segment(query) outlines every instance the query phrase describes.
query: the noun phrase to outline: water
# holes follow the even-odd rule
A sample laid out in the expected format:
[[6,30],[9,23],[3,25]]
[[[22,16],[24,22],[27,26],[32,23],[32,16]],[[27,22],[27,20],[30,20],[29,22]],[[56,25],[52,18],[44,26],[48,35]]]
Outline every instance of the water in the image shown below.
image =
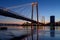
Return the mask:
[[[21,25],[20,27],[8,27],[8,30],[0,30],[0,40],[10,40],[11,38],[13,38],[13,37],[17,37],[22,35],[27,34],[27,32],[28,32],[28,34],[31,33],[31,30],[30,29],[31,29],[30,27],[27,29],[27,27],[23,28]],[[57,27],[55,27],[55,37],[50,37],[50,27],[47,26],[46,27],[42,27],[40,26],[39,31],[38,32],[40,33],[38,34],[39,35],[39,40],[60,40],[60,27],[57,26]],[[34,30],[33,38],[35,40],[37,39],[36,30]],[[31,40],[31,36],[28,37],[28,40]],[[24,39],[27,40],[27,37]],[[28,30],[28,31],[27,31]]]

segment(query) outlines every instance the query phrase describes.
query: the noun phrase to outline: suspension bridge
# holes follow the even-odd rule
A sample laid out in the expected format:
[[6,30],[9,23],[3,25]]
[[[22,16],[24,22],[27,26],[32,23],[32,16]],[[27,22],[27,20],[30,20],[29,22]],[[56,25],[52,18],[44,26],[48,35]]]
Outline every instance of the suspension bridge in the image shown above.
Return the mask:
[[[0,15],[13,18],[18,19],[19,19],[31,22],[31,30],[32,40],[33,40],[33,28],[32,30],[33,26],[33,23],[37,23],[35,24],[39,25],[43,25],[43,23],[39,22],[39,18],[38,11],[38,3],[37,2],[35,3],[30,4],[31,6],[31,10],[32,8],[31,13],[31,18],[28,18],[17,13],[10,10],[11,9],[17,8],[20,9],[18,8],[24,9],[26,9],[21,7],[21,6],[25,7],[26,5],[22,5],[16,6],[5,8],[0,8]],[[34,7],[36,10],[36,16],[37,16],[35,21],[33,15],[34,11]],[[38,40],[38,26],[37,27],[35,30],[37,30],[37,40]],[[28,7],[29,5],[27,3]],[[23,9],[23,11],[24,11],[24,10]],[[28,12],[28,11],[27,10],[27,12]],[[26,13],[25,12],[25,14],[26,14]],[[37,20],[37,21],[36,22],[36,20]]]
[[[27,4],[26,5],[24,4],[24,5],[12,6],[12,7],[4,8],[2,7],[0,8],[0,15],[2,15],[2,16],[11,17],[11,18],[21,19],[22,20],[28,21],[33,23],[39,23],[40,25],[43,25],[43,23],[40,23],[40,22],[33,20],[33,7],[34,7],[34,5],[36,6],[34,3],[31,4],[31,3]],[[14,9],[14,8],[21,8],[22,9],[22,6],[24,7],[25,6],[28,5],[28,6],[31,5],[32,6],[32,12],[31,11],[32,15],[31,15],[31,18],[26,17],[10,10],[10,9]],[[38,11],[38,10],[37,10]],[[26,14],[26,13],[25,14]],[[38,16],[38,15],[37,16]],[[32,19],[31,19],[32,18]]]
[[[11,11],[10,9],[15,9],[16,8],[19,9],[19,8],[24,9],[22,11],[24,11],[25,10],[25,7],[26,5],[24,4],[24,5],[18,5],[18,6],[8,7],[8,8],[0,8],[0,15],[2,15],[2,16],[11,17],[11,18],[19,19],[31,22],[31,33],[29,35],[28,34],[27,35],[23,35],[23,37],[31,35],[32,36],[32,40],[33,40],[33,34],[34,34],[33,23],[36,23],[37,25],[35,28],[37,29],[35,29],[37,33],[36,34],[37,34],[37,40],[39,40],[39,34],[38,34],[39,32],[38,32],[38,25],[45,25],[43,23],[45,23],[45,19],[42,20],[43,23],[39,22],[39,14],[38,14],[38,2],[30,4],[31,5],[31,8],[32,10],[31,10],[31,15],[30,16],[31,16],[31,18],[29,18],[15,12]],[[54,32],[50,32],[51,37],[54,37],[55,35],[54,34],[55,34],[55,27],[54,27],[54,23],[55,21],[54,21],[54,16],[51,16],[51,23],[52,25],[51,25],[51,28],[50,31],[53,31],[54,30]],[[36,15],[37,17],[36,17],[36,20],[34,20],[34,18],[33,18],[33,13],[34,13],[34,6],[36,10]],[[29,6],[29,4],[27,4]],[[42,18],[44,18],[43,16]],[[13,38],[15,40],[15,38]],[[24,6],[22,7],[22,6]],[[29,10],[30,8],[28,10]],[[18,38],[19,39],[19,37]],[[24,8],[23,8],[24,7]],[[27,7],[26,7],[27,8]],[[20,11],[21,12],[21,11]],[[28,12],[28,11],[27,11]],[[26,13],[25,13],[26,14]],[[36,20],[37,20],[37,21]]]

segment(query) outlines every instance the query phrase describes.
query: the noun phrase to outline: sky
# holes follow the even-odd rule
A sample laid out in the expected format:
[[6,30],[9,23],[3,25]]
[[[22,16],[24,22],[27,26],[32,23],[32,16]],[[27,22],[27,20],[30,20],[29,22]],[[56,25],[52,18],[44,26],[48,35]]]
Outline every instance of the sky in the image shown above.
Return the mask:
[[[39,21],[43,20],[42,19],[42,15],[43,16],[45,17],[45,21],[48,22],[50,21],[50,16],[53,15],[54,15],[56,20],[54,21],[60,21],[60,0],[38,0],[38,9],[39,17]],[[10,8],[10,10],[15,12],[19,15],[22,15],[26,17],[31,18],[31,9],[32,11],[30,3],[31,4],[32,2],[36,2],[36,0],[0,0],[0,7],[9,8],[9,7],[20,6],[22,8]],[[0,22],[5,23],[22,23],[25,22],[21,20],[8,17],[0,16]],[[36,11],[34,6],[34,20],[36,20]],[[28,6],[27,7],[27,5],[28,5]]]

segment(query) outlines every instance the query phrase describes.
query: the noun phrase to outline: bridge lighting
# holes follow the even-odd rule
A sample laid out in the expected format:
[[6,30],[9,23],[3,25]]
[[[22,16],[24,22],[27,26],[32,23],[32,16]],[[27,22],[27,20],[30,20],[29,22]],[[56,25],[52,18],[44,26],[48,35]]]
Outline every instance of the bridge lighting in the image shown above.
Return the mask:
[[33,2],[32,5],[33,6],[36,4]]

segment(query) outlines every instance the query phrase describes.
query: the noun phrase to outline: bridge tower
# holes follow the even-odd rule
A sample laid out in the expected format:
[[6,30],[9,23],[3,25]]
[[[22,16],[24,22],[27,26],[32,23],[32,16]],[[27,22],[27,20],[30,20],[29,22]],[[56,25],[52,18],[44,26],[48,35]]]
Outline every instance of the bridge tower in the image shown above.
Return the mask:
[[[33,22],[31,22],[31,35],[32,37],[31,36],[32,40],[33,40]],[[35,3],[33,1],[32,6],[32,11],[31,18],[33,21],[33,14],[34,12],[33,11]]]
[[[33,13],[34,9],[34,5],[36,7],[36,11],[37,17],[37,25],[36,29],[37,33],[37,40],[38,40],[38,23],[39,25],[38,21],[39,23],[38,16],[38,2],[36,2],[34,3],[33,1],[32,6],[32,13],[31,18],[33,21],[33,15],[34,11]],[[33,23],[31,21],[31,28],[32,40],[33,40]]]
[[[39,22],[38,16],[39,18],[38,13],[38,1],[36,2],[36,6],[37,18],[37,22]],[[39,23],[37,23],[37,40],[39,39],[38,33]]]

